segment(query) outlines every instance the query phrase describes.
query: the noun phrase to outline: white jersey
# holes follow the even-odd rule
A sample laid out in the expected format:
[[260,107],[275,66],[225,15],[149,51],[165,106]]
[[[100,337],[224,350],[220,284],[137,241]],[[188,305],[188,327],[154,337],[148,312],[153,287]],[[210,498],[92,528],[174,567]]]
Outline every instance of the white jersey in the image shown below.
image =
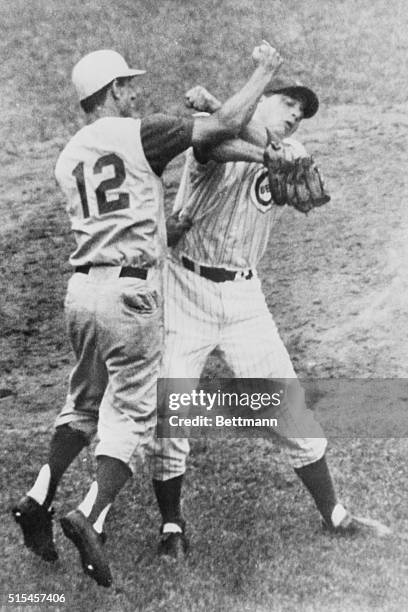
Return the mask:
[[58,182],[67,199],[67,209],[77,244],[77,248],[70,258],[70,263],[74,266],[91,264],[148,267],[155,265],[163,256],[166,241],[165,232],[162,183],[147,161],[141,143],[139,119],[116,117],[101,118],[79,130],[68,143],[58,158],[55,173]]
[[[175,202],[174,210],[183,210],[193,218],[193,225],[172,250],[172,255],[179,260],[183,254],[195,262],[203,265],[233,269],[255,268],[266,249],[271,229],[283,211],[283,207],[275,204],[270,194],[267,170],[262,164],[243,162],[230,162],[222,164],[211,161],[202,165],[196,160],[192,148],[187,153],[182,179]],[[307,155],[303,145],[289,137],[282,142],[286,158],[290,160]]]

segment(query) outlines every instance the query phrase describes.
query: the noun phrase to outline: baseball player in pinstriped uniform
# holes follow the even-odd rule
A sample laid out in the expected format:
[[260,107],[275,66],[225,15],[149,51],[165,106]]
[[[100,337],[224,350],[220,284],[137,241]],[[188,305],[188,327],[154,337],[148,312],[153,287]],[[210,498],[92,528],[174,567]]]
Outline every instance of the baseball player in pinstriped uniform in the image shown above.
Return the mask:
[[156,384],[162,349],[162,264],[166,240],[161,175],[167,163],[175,156],[192,145],[200,150],[238,134],[264,89],[282,62],[279,54],[265,42],[252,52],[256,67],[249,81],[210,118],[185,119],[159,114],[140,119],[137,111],[139,94],[137,77],[145,71],[130,69],[121,55],[111,50],[96,51],[85,56],[74,67],[72,78],[89,123],[75,134],[63,150],[56,164],[56,177],[64,193],[77,247],[69,260],[75,271],[69,282],[65,305],[68,332],[77,360],[71,375],[66,403],[57,419],[47,462],[41,469],[33,486],[13,509],[13,515],[22,529],[26,546],[49,562],[57,558],[52,531],[51,504],[61,477],[82,448],[98,433],[96,478],[80,506],[61,519],[63,531],[79,550],[83,570],[100,585],[109,586],[113,580],[103,550],[105,518],[114,499],[131,474],[134,454],[139,454],[151,437],[155,422]]
[[[386,533],[386,528],[369,519],[358,519],[350,514],[337,499],[325,456],[327,443],[321,428],[305,405],[303,392],[297,380],[290,358],[267,306],[256,270],[257,265],[265,251],[271,230],[283,212],[283,207],[275,205],[270,195],[267,172],[263,164],[263,152],[267,138],[266,127],[281,141],[275,154],[290,161],[308,155],[303,145],[291,137],[302,119],[312,117],[318,109],[318,99],[313,91],[290,81],[274,80],[258,104],[252,120],[240,135],[248,140],[248,147],[220,145],[204,156],[190,148],[188,152],[174,208],[192,219],[192,226],[169,252],[165,291],[166,308],[165,321],[166,338],[161,377],[172,379],[192,379],[192,386],[197,383],[208,355],[216,346],[222,351],[228,364],[238,378],[262,378],[287,379],[287,390],[295,390],[274,414],[278,421],[278,427],[268,433],[273,437],[277,434],[287,448],[294,469],[313,497],[327,529],[338,534],[351,535],[370,525],[378,533]],[[180,507],[181,487],[189,447],[187,438],[157,438],[153,466],[153,483],[163,519],[161,552],[175,557],[183,555],[189,549]],[[214,111],[220,103],[203,88],[197,87],[186,94],[190,105],[199,110]],[[169,393],[176,389],[177,381],[169,382]]]

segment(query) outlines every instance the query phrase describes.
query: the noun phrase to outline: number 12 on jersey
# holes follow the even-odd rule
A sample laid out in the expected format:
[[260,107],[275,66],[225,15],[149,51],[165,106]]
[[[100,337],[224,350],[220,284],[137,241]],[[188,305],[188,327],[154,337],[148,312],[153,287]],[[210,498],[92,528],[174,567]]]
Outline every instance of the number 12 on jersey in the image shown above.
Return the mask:
[[[126,179],[126,174],[124,162],[119,156],[114,153],[109,153],[99,158],[93,166],[93,174],[97,175],[101,173],[106,166],[113,166],[114,170],[114,176],[108,179],[102,180],[95,190],[96,201],[99,215],[103,215],[123,209],[130,208],[129,195],[126,191],[117,193],[117,197],[108,200],[107,195],[108,191],[119,188]],[[79,162],[72,172],[76,182],[81,202],[84,218],[88,218],[90,214],[84,172],[84,162]]]

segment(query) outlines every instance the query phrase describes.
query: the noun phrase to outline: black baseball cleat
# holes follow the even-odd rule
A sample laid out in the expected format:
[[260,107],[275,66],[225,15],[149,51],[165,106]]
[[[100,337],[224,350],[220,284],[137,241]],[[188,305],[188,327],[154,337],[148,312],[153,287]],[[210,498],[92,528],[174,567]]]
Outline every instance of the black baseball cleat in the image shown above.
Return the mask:
[[185,533],[185,522],[182,520],[182,532],[175,532],[163,533],[163,525],[161,529],[161,538],[158,547],[158,555],[167,556],[179,560],[184,558],[189,553],[189,543]]
[[335,535],[343,537],[353,537],[361,534],[364,535],[373,535],[377,537],[383,537],[391,535],[392,532],[390,528],[383,524],[379,521],[374,519],[354,516],[348,513],[347,513],[338,526],[329,526],[326,522],[322,522],[323,530]]
[[96,581],[99,586],[110,587],[112,583],[112,577],[109,566],[105,558],[103,547],[106,538],[105,534],[98,534],[94,529],[86,517],[78,510],[73,510],[60,520],[60,522],[65,536],[70,539],[79,551],[82,567],[85,573]]
[[53,509],[47,509],[32,498],[26,495],[20,501],[17,505],[12,508],[12,513],[15,520],[21,528],[23,533],[25,546],[37,555],[46,561],[52,562],[57,560],[58,556],[53,539],[52,517],[54,513]]

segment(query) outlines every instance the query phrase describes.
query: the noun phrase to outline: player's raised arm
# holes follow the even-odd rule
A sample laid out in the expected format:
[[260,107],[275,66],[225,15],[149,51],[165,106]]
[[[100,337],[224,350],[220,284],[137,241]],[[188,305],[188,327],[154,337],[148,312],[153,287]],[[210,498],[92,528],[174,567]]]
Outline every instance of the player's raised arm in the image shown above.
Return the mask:
[[[212,114],[218,111],[222,106],[222,102],[202,85],[196,85],[187,91],[184,99],[186,107],[200,112]],[[239,138],[259,147],[265,147],[267,143],[267,137],[265,129],[262,124],[251,117],[250,121],[242,126],[239,136]],[[223,142],[218,150],[213,149],[207,152],[207,157],[219,161],[240,161],[239,153],[244,149],[242,142],[234,146],[233,140],[229,140],[228,144]],[[245,156],[241,161],[257,161],[257,159]],[[215,152],[216,157],[212,156]]]
[[280,67],[282,60],[278,52],[266,42],[256,47],[252,54],[256,67],[251,77],[243,87],[223,104],[216,109],[213,115],[202,118],[184,118],[162,114],[151,115],[142,119],[141,130],[141,138],[145,156],[155,173],[160,176],[168,163],[176,156],[191,146],[202,153],[224,140],[236,137],[242,129],[243,125],[249,120],[265,88]]
[[275,48],[264,41],[253,49],[252,57],[256,65],[255,70],[245,85],[210,116],[205,118],[197,118],[194,122],[192,138],[193,147],[213,146],[225,139],[238,136],[244,126],[250,119],[260,98],[266,87],[282,64],[282,58]]
[[[239,137],[222,141],[222,142],[211,147],[207,147],[203,150],[194,150],[198,162],[203,163],[209,160],[216,161],[220,163],[239,161],[263,163],[264,159],[264,149],[261,145],[248,141],[241,137]],[[199,111],[203,116],[207,114],[212,114],[221,108],[222,103],[202,85],[196,85],[185,93],[185,105],[189,108]],[[261,133],[261,137],[266,132],[264,126],[259,126]],[[263,138],[260,137],[258,141],[263,142]],[[277,151],[275,156],[279,156],[279,151]],[[249,122],[252,124],[253,120]]]
[[[233,161],[240,161],[262,163],[264,158],[264,141],[266,145],[266,135],[265,128],[261,125],[256,124],[252,118],[248,124],[243,126],[240,136],[232,139],[228,139],[209,147],[200,148],[196,147],[195,152],[198,161],[204,163],[209,160],[213,160],[222,163]],[[222,102],[211,93],[203,86],[197,85],[187,91],[184,99],[186,107],[199,111],[201,113],[212,114],[218,111],[222,106]],[[246,137],[248,126],[253,126],[249,133],[256,131],[257,136],[248,138]],[[243,138],[241,134],[245,134]]]

